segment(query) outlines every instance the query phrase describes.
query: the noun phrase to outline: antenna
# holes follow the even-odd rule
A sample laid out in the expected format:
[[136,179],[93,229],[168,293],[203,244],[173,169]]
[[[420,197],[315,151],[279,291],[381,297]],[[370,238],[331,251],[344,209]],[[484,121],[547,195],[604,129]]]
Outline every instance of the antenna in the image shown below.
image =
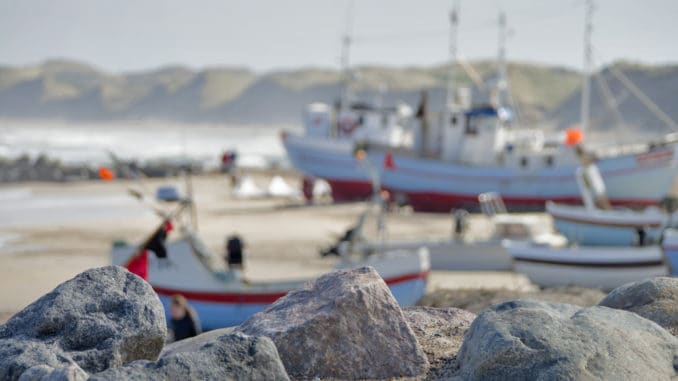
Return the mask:
[[583,80],[581,102],[581,128],[582,132],[586,133],[589,127],[590,119],[590,83],[592,55],[592,49],[591,38],[593,27],[592,20],[594,9],[593,0],[587,0],[585,10],[584,50],[583,69]]
[[448,109],[453,107],[455,103],[454,69],[457,59],[457,40],[458,18],[459,2],[454,0],[450,16],[449,57],[448,70],[447,83],[446,106]]

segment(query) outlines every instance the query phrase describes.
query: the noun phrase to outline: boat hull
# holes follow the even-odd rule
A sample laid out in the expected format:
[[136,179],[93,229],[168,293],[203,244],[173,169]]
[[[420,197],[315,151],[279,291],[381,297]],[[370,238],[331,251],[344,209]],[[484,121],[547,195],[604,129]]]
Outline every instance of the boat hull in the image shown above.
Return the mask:
[[656,243],[660,240],[666,216],[657,209],[653,208],[642,211],[620,210],[589,210],[580,206],[561,205],[549,202],[546,205],[547,212],[552,216],[556,229],[570,241],[589,246],[630,246],[637,245],[640,239],[639,232],[643,230],[645,243]]
[[[154,255],[149,255],[148,268],[148,280],[158,295],[165,308],[166,316],[169,322],[169,312],[168,303],[171,296],[177,294],[183,295],[197,312],[203,329],[208,330],[240,324],[256,313],[264,309],[291,290],[303,286],[304,280],[264,283],[252,283],[243,281],[238,272],[217,272],[210,270],[209,262],[218,259],[199,253],[199,246],[186,239],[168,242],[168,261],[157,259]],[[341,261],[337,268],[356,268],[366,266],[372,266],[386,282],[394,297],[402,306],[414,305],[424,294],[430,268],[429,256],[426,249],[407,252],[390,252],[358,261]],[[117,246],[112,249],[112,263],[118,265],[124,265],[136,248],[129,246]]]
[[513,260],[515,271],[526,275],[534,283],[544,287],[577,286],[602,289],[608,291],[627,283],[669,274],[660,246],[636,247],[573,247],[555,248],[514,241],[506,243],[506,247]]
[[354,142],[347,139],[330,139],[286,134],[282,140],[293,167],[305,175],[326,180],[330,186],[333,199],[338,202],[342,201],[363,200],[369,198],[372,192],[372,184],[366,163],[356,160],[353,154]]
[[493,240],[485,242],[432,241],[399,241],[366,243],[358,249],[365,252],[374,252],[379,253],[394,250],[411,250],[421,247],[426,247],[429,253],[432,270],[455,271],[503,271],[512,269],[512,262],[511,258],[498,240]]
[[678,276],[678,230],[672,228],[666,230],[663,235],[663,240],[662,245],[667,263],[668,263],[669,269],[672,276]]
[[[560,165],[532,170],[502,166],[473,166],[420,158],[394,153],[391,165],[382,171],[382,185],[392,193],[404,196],[416,211],[445,212],[458,208],[477,209],[477,195],[486,192],[498,192],[509,210],[543,210],[546,201],[550,200],[560,203],[571,204],[582,203],[575,175],[576,163]],[[608,189],[608,197],[613,205],[645,206],[657,204],[672,186],[677,171],[675,146],[671,146],[654,152],[603,159],[597,163]],[[646,159],[649,154],[652,160]],[[373,161],[380,159],[376,156]]]

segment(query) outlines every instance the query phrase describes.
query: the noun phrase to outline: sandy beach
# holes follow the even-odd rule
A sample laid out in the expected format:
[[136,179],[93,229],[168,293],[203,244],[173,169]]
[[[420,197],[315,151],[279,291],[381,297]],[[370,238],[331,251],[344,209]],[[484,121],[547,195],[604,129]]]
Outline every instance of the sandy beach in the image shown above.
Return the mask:
[[[182,191],[185,183],[183,178],[162,179],[99,181],[65,183],[25,183],[1,186],[0,193],[2,200],[0,208],[0,255],[3,265],[0,269],[0,287],[7,291],[0,295],[0,321],[4,320],[62,282],[87,269],[108,264],[111,244],[117,239],[134,243],[142,241],[159,223],[159,219],[147,206],[127,194],[129,188],[142,190],[150,200],[159,185],[173,184]],[[363,203],[306,205],[301,199],[234,199],[228,176],[210,175],[193,178],[200,236],[214,253],[222,256],[225,237],[236,232],[246,243],[246,276],[252,280],[293,279],[313,277],[332,270],[337,258],[321,258],[317,250],[331,243],[357,220],[358,216],[367,206]],[[429,282],[429,288],[484,288],[531,289],[529,281],[523,276],[506,272],[433,272]],[[449,215],[400,213],[388,214],[388,237],[403,239],[445,238],[451,235],[451,219]],[[265,188],[272,177],[270,173],[253,174],[256,185]],[[482,234],[484,220],[474,217],[471,224],[478,234]],[[300,179],[295,174],[286,174],[285,179],[292,186],[298,189]]]

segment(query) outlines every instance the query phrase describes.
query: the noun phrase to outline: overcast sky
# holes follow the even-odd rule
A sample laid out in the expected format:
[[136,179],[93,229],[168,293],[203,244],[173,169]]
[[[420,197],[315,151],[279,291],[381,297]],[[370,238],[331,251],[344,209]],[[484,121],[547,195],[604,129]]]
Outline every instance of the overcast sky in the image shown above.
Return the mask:
[[[338,67],[340,38],[345,28],[349,0],[131,0],[0,0],[0,63],[15,65],[32,64],[51,58],[67,58],[85,61],[108,70],[123,71],[152,68],[172,64],[182,64],[197,68],[212,66],[245,66],[260,71],[313,66]],[[459,54],[467,59],[495,57],[497,48],[497,16],[500,9],[505,10],[512,33],[508,43],[508,59],[531,61],[581,68],[582,57],[584,0],[468,0],[461,2]],[[447,58],[449,14],[452,0],[355,0],[353,31],[355,43],[351,51],[351,60],[353,64],[426,65],[441,63]],[[652,63],[678,62],[678,0],[597,0],[594,21],[594,43],[599,51],[597,62],[603,63],[622,58]]]

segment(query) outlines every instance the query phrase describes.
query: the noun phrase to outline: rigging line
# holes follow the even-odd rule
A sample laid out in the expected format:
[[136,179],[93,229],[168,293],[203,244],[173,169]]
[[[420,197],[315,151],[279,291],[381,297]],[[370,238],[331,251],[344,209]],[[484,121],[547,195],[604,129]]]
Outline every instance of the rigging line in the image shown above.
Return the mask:
[[[609,65],[608,69],[643,105],[662,121],[668,125],[673,131],[678,131],[678,124],[655,103],[620,70],[613,65]],[[596,53],[600,54],[599,50],[594,47]]]
[[619,103],[617,99],[613,96],[608,84],[607,81],[602,74],[602,72],[595,73],[593,76],[596,81],[596,83],[601,91],[603,98],[607,105],[607,109],[611,111],[615,118],[619,126],[623,126],[625,123],[621,114],[618,107]]
[[486,88],[483,77],[467,60],[462,57],[457,57],[457,62],[462,68],[466,74],[472,81],[476,86],[479,90],[485,90]]

